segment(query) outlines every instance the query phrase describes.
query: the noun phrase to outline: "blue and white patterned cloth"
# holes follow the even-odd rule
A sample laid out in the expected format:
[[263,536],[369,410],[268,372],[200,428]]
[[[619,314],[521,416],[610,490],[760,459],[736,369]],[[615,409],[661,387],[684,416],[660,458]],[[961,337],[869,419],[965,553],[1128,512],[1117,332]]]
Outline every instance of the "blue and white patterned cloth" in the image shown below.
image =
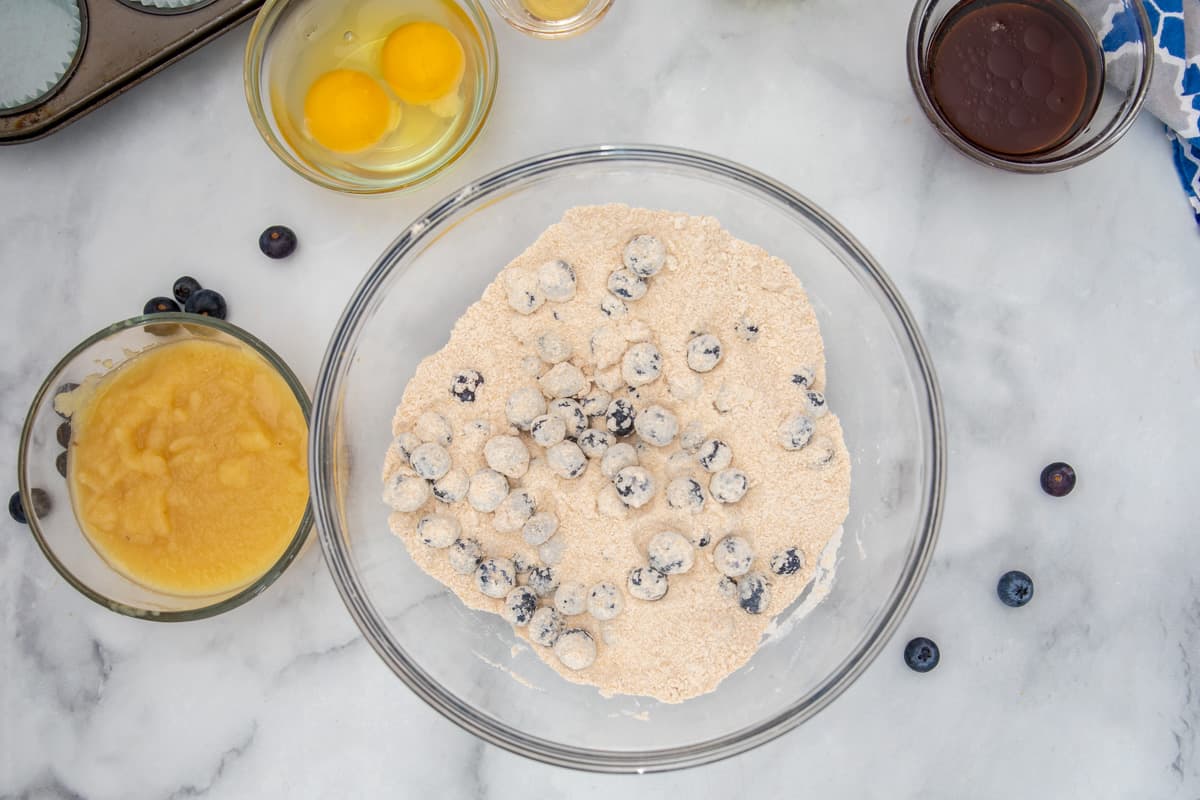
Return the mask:
[[[1143,0],[1157,43],[1157,63],[1145,108],[1165,123],[1168,139],[1172,142],[1176,167],[1198,223],[1200,223],[1200,0]],[[1132,43],[1137,41],[1137,26],[1132,13],[1123,9],[1123,2],[1113,5],[1105,16],[1107,24],[1102,32],[1102,41],[1110,66],[1119,64],[1124,47],[1133,50]]]

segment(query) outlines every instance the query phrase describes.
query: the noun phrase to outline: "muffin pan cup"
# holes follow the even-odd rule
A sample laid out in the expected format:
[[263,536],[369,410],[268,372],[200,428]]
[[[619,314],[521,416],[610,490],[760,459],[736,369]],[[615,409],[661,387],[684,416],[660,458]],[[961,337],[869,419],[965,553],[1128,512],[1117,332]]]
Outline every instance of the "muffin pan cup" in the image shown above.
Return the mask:
[[[0,107],[0,144],[12,144],[39,139],[69,124],[255,14],[263,0],[77,0],[79,37],[73,54],[64,59],[65,67],[58,76],[48,75],[40,91],[30,98],[14,98],[8,108]],[[13,21],[4,19],[4,4],[0,2],[0,28]],[[40,41],[30,41],[31,53],[39,52]],[[59,5],[64,0],[41,0]]]

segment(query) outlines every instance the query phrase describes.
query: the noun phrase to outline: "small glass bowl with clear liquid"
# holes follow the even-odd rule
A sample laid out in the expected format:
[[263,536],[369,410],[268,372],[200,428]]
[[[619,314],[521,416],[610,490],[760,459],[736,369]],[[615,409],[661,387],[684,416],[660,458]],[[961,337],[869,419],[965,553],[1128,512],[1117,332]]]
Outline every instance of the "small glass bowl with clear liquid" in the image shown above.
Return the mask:
[[244,68],[247,99],[256,125],[267,144],[293,170],[319,185],[354,194],[382,193],[407,188],[427,180],[461,156],[479,134],[490,111],[497,84],[497,56],[492,28],[476,0],[267,0],[251,31]]

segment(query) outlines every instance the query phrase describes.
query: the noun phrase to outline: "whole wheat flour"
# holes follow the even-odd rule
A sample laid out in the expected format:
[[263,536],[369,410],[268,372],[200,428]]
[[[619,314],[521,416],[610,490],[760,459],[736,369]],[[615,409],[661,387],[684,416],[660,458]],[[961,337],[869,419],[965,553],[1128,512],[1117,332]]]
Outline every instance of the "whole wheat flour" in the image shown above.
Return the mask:
[[825,361],[817,320],[797,277],[784,262],[724,231],[714,218],[610,205],[572,209],[499,274],[457,323],[446,346],[420,363],[397,408],[383,472],[390,526],[420,567],[453,590],[470,607],[502,614],[543,660],[570,681],[595,685],[605,694],[643,695],[674,703],[708,692],[752,657],[772,619],[794,602],[814,574],[819,557],[849,511],[850,463],[838,418],[824,407]]

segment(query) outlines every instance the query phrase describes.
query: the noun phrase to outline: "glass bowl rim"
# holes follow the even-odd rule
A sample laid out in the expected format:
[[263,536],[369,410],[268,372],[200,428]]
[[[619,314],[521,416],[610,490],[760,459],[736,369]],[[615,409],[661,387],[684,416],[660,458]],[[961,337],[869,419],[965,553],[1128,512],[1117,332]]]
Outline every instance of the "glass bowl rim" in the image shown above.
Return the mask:
[[[931,359],[914,321],[891,281],[859,242],[819,207],[778,181],[732,161],[698,152],[663,146],[613,144],[568,149],[528,158],[490,173],[446,196],[411,223],[386,249],[360,282],[338,321],[321,364],[314,393],[313,421],[310,437],[310,487],[320,544],[335,585],[353,619],[379,657],[415,694],[455,724],[483,740],[514,753],[555,766],[609,773],[644,773],[698,766],[742,753],[778,737],[816,714],[850,685],[874,659],[898,627],[925,574],[938,535],[944,496],[946,450],[941,396]],[[654,750],[623,752],[572,747],[523,733],[463,703],[428,674],[399,647],[389,648],[387,626],[367,595],[342,534],[332,488],[338,466],[336,433],[330,424],[339,403],[337,391],[353,358],[358,326],[381,285],[397,263],[427,239],[438,239],[447,220],[462,207],[484,208],[528,181],[568,167],[609,162],[690,168],[693,173],[734,180],[766,200],[805,217],[841,248],[886,296],[891,308],[881,305],[906,336],[928,406],[917,409],[929,425],[927,494],[921,501],[919,529],[900,576],[876,617],[879,621],[816,689],[765,722],[702,743]]]
[[584,12],[564,23],[548,21],[542,24],[532,24],[512,13],[505,0],[490,0],[492,7],[510,27],[526,35],[541,39],[550,40],[567,38],[586,32],[598,24],[610,11],[614,0],[599,0],[600,4],[589,10],[585,8]]
[[[18,479],[21,501],[24,508],[34,508],[27,473],[28,451],[38,410],[49,393],[57,389],[60,372],[92,345],[128,330],[153,324],[178,323],[210,328],[233,337],[263,358],[284,380],[293,393],[311,430],[311,402],[303,385],[283,359],[261,340],[234,324],[208,316],[178,312],[168,312],[149,315],[139,315],[116,322],[88,336],[60,359],[48,373],[34,397],[23,424],[18,453]],[[185,622],[212,617],[240,606],[264,591],[291,565],[304,545],[313,527],[313,505],[311,491],[303,516],[285,551],[260,577],[230,596],[211,604],[192,609],[172,611],[138,608],[106,597],[78,579],[58,558],[43,534],[36,514],[27,514],[29,526],[40,549],[53,568],[74,588],[90,600],[114,612],[130,617],[160,622]]]
[[1137,86],[1131,104],[1109,129],[1098,138],[1079,149],[1050,158],[1005,156],[981,149],[965,138],[943,118],[922,80],[922,66],[928,57],[920,45],[921,32],[930,8],[939,0],[917,0],[908,26],[906,58],[910,85],[928,121],[941,136],[958,150],[979,163],[1013,172],[1027,174],[1047,174],[1066,170],[1095,159],[1121,140],[1140,115],[1150,88],[1154,72],[1156,46],[1148,15],[1142,0],[1125,0],[1134,11],[1143,48]]
[[335,178],[308,165],[292,154],[272,129],[270,112],[261,93],[260,80],[267,43],[273,34],[275,20],[291,3],[310,2],[314,0],[266,0],[254,20],[248,37],[243,60],[243,82],[245,95],[251,118],[260,136],[278,159],[294,172],[314,184],[350,195],[379,195],[411,189],[434,178],[460,159],[470,148],[482,132],[491,115],[499,80],[499,60],[497,43],[490,19],[480,0],[452,0],[473,12],[482,41],[485,70],[482,101],[476,122],[460,134],[457,144],[417,175],[373,185],[360,184]]

